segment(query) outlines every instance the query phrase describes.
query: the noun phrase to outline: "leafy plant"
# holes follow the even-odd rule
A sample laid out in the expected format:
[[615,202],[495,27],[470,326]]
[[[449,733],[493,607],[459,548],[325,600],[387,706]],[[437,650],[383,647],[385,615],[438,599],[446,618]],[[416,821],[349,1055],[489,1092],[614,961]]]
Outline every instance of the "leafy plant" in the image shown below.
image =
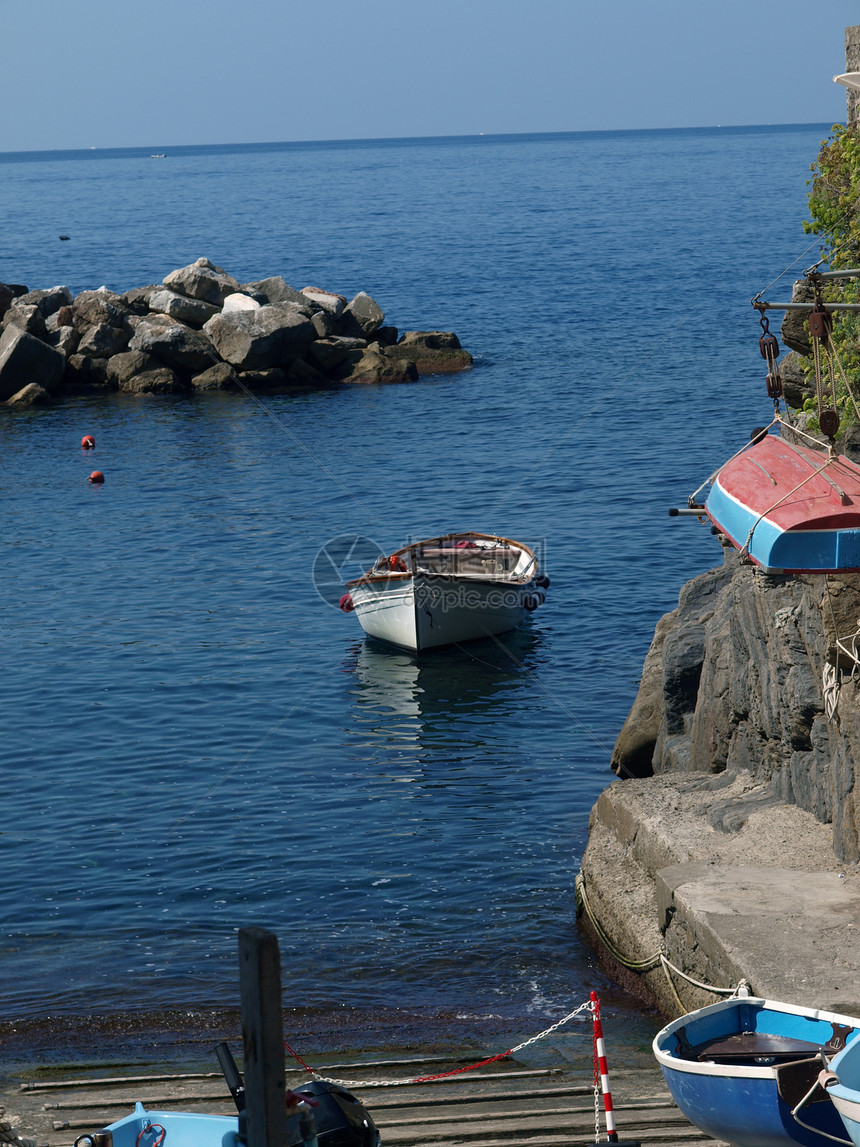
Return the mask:
[[[805,233],[822,235],[821,259],[832,270],[857,268],[860,264],[860,125],[837,125],[833,127],[831,136],[822,142],[816,162],[811,165],[812,176],[808,198],[810,220],[804,223]],[[853,313],[839,312],[833,320],[833,346],[852,390],[857,394],[860,389],[860,318]],[[841,280],[829,283],[822,293],[826,302],[857,302],[860,297],[860,282],[856,280]],[[856,411],[836,369],[837,405],[843,425],[857,421]],[[808,382],[814,384],[814,366],[809,358],[803,365]],[[815,400],[807,400],[805,407],[811,403],[813,409],[818,409]]]

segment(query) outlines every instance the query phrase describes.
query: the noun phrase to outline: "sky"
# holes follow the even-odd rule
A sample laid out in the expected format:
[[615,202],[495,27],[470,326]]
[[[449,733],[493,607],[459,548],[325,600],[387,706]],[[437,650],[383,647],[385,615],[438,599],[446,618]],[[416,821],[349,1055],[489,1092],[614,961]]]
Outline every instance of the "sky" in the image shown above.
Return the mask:
[[0,0],[0,74],[5,97],[0,126],[0,151],[125,147],[164,148],[177,145],[798,123],[845,122],[845,92],[831,78],[844,70],[844,28],[860,22],[859,0],[523,0]]

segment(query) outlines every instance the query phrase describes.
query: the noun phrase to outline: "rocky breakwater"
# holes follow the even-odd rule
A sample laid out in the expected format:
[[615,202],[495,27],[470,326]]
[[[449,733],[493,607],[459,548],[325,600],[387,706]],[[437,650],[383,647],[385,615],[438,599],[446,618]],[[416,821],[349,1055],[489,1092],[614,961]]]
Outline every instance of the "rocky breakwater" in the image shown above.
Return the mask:
[[423,375],[468,369],[473,359],[452,332],[410,331],[400,335],[374,300],[363,291],[349,301],[346,297],[312,286],[295,291],[280,276],[243,284],[204,258],[167,275],[162,283],[118,293],[102,288],[74,294],[65,286],[33,291],[18,285],[0,284],[0,401],[12,406],[49,403],[64,395],[120,391],[137,394],[181,394],[238,387],[267,392],[350,384],[411,382]]
[[618,979],[671,1015],[717,1001],[711,987],[729,988],[745,977],[756,994],[860,1015],[860,795],[856,786],[860,749],[860,670],[846,651],[860,648],[860,576],[770,577],[740,562],[734,550],[726,550],[723,564],[684,585],[677,609],[660,620],[644,665],[639,692],[615,746],[611,764],[619,778],[602,793],[591,815],[588,842],[577,883],[581,922]]

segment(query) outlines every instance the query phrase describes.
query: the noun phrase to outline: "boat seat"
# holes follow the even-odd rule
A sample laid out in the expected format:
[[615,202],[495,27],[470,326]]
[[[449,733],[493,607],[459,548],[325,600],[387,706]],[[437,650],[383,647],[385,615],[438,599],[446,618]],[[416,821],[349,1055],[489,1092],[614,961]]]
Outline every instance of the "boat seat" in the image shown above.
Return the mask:
[[512,574],[520,558],[519,552],[507,547],[498,548],[446,549],[429,548],[417,551],[417,561],[432,571],[442,573],[490,576]]
[[828,1041],[820,1044],[800,1039],[761,1032],[745,1032],[691,1046],[684,1058],[696,1059],[701,1062],[741,1065],[745,1063],[767,1061],[774,1063],[789,1062],[815,1056],[822,1050],[834,1052],[845,1046],[846,1035],[853,1029],[844,1025],[834,1024],[832,1035]]
[[495,556],[499,554],[511,554],[519,553],[508,546],[499,546],[483,547],[475,546],[473,547],[425,547],[418,550],[419,556],[429,557],[471,555]]

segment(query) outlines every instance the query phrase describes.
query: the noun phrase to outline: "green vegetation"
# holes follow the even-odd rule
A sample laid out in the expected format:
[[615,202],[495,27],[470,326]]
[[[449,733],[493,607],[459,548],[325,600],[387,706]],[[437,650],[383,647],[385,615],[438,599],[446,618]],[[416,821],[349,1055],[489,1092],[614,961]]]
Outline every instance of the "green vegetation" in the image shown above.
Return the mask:
[[[860,125],[837,125],[833,127],[831,137],[823,141],[817,160],[810,166],[813,173],[808,201],[811,219],[803,224],[806,233],[822,235],[821,258],[833,270],[860,267]],[[845,374],[856,394],[860,389],[860,316],[842,313],[834,319],[833,330],[834,347]],[[826,288],[822,294],[826,301],[857,302],[860,297],[860,281],[848,280]],[[856,412],[836,369],[837,404],[844,425],[857,421]],[[808,382],[814,386],[814,367],[810,357],[804,364]],[[808,398],[803,409],[817,410],[817,402]]]

